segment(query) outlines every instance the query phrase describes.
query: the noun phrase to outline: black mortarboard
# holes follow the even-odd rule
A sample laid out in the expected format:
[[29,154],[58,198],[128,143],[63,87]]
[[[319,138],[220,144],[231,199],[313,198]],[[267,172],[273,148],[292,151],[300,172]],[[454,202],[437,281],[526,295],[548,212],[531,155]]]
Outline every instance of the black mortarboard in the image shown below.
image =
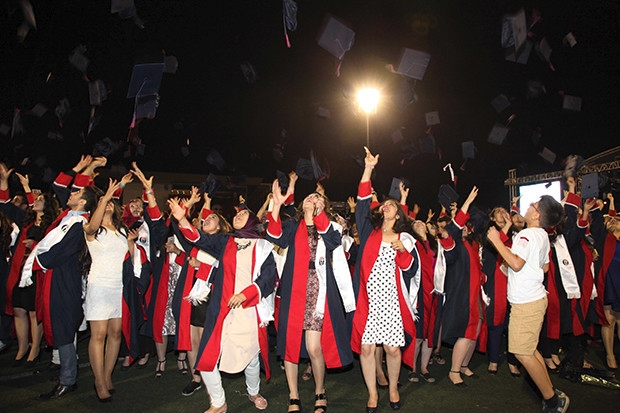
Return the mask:
[[207,156],[207,162],[212,165],[216,167],[220,171],[224,170],[226,166],[226,162],[220,154],[216,149],[211,149],[211,150]]
[[395,72],[399,74],[419,80],[422,80],[431,58],[431,55],[427,54],[427,53],[411,49],[405,48],[402,53],[399,65]]
[[310,181],[314,181],[314,173],[311,161],[307,159],[299,158],[296,165],[295,171],[298,176],[302,179]]
[[127,98],[155,95],[158,93],[163,76],[164,62],[160,63],[155,63],[139,64],[134,66],[129,87],[128,89]]
[[277,169],[276,174],[280,188],[282,193],[284,193],[287,191],[289,184],[289,180],[290,182],[288,175],[283,172]]
[[445,184],[440,186],[438,194],[438,202],[447,210],[445,211],[450,211],[450,207],[452,203],[457,202],[459,197],[458,193],[449,185]]
[[400,192],[400,183],[405,181],[399,178],[393,177],[388,195],[388,197],[398,200],[400,202],[401,195]]
[[326,22],[318,40],[319,45],[340,60],[342,60],[346,52],[350,50],[353,45],[355,36],[355,32],[334,17],[328,16]]
[[88,83],[89,91],[89,97],[90,105],[97,106],[101,106],[102,102],[106,100],[107,96],[107,93],[104,82],[99,79]]
[[200,193],[207,193],[212,199],[217,191],[222,184],[221,182],[214,174],[210,173],[207,177],[205,181],[201,185],[199,189]]
[[599,180],[598,173],[590,173],[581,177],[581,196],[583,199],[592,198],[598,197],[599,191]]

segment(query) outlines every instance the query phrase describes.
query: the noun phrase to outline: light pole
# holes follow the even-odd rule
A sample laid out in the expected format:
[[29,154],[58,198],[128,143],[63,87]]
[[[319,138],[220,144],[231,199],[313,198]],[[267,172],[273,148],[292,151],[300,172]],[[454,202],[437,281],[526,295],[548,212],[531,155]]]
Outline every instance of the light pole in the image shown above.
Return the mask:
[[369,117],[371,113],[376,113],[377,109],[377,104],[379,100],[380,95],[378,90],[369,88],[365,88],[358,92],[358,104],[360,109],[366,113],[366,147],[370,148],[369,141]]

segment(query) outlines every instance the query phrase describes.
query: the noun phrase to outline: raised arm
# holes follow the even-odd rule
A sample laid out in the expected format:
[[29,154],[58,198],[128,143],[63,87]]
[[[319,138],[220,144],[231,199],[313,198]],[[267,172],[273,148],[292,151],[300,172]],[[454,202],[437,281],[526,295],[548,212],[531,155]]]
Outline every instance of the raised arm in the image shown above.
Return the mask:
[[364,147],[366,155],[364,161],[365,167],[360,181],[361,183],[365,182],[369,182],[371,180],[372,172],[374,168],[378,163],[379,158],[379,154],[373,156],[368,148]]
[[143,185],[144,191],[147,196],[148,206],[152,208],[157,206],[156,197],[155,199],[154,193],[152,189],[153,176],[147,179],[142,171],[138,167],[136,162],[133,162],[131,171],[133,175],[139,179]]
[[471,191],[467,198],[461,207],[461,211],[466,214],[467,214],[470,206],[476,198],[478,194],[478,189],[475,185]]
[[105,194],[99,198],[97,207],[91,217],[88,223],[84,225],[84,231],[88,239],[91,239],[101,226],[107,203],[112,200],[114,194],[116,190],[118,190],[120,186],[119,182],[110,178],[108,188]]

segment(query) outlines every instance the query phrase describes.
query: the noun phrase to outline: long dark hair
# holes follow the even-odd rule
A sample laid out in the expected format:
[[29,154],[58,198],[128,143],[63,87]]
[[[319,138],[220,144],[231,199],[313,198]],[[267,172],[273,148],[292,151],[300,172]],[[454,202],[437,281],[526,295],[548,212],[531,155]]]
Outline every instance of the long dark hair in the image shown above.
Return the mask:
[[[333,212],[331,207],[331,203],[328,197],[317,192],[313,192],[304,197],[304,201],[309,195],[316,194],[322,197],[324,200],[325,207],[324,210],[327,216],[330,221],[335,221],[335,216]],[[302,219],[304,215],[303,208],[303,199],[298,205],[296,209],[296,219],[298,220]]]
[[384,219],[383,213],[381,212],[381,208],[387,201],[392,201],[396,204],[397,208],[397,213],[398,217],[394,224],[393,231],[397,233],[405,232],[409,233],[413,232],[411,226],[410,220],[405,213],[400,203],[396,200],[392,198],[387,198],[376,208],[372,210],[371,221],[374,229],[377,230],[381,228],[383,223]]
[[[43,196],[44,202],[44,207],[42,212],[40,228],[45,231],[58,216],[60,207],[59,203],[55,197],[55,196],[49,193],[42,193],[41,196]],[[37,213],[30,206],[27,211],[26,215],[24,219],[24,226],[28,225],[36,220]]]
[[[122,219],[122,209],[116,202],[112,201],[114,206],[111,218],[112,223],[115,229],[124,236],[127,237],[128,235],[128,230],[125,224]],[[101,232],[108,230],[101,224],[95,236],[95,239]]]
[[11,241],[11,236],[13,229],[12,221],[9,218],[4,212],[0,211],[0,252],[2,253],[2,257],[0,259],[5,259],[8,255],[10,247]]

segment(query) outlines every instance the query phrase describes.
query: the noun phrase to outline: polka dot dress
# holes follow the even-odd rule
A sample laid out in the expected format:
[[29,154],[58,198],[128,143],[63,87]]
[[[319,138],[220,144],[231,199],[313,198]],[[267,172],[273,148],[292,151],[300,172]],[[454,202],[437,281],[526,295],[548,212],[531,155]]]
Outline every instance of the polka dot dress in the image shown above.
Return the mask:
[[379,254],[372,269],[366,286],[369,303],[369,311],[362,339],[362,344],[384,344],[389,346],[400,347],[405,346],[404,330],[399,305],[395,273],[396,269],[395,257],[397,252],[392,248],[390,243],[382,242]]

